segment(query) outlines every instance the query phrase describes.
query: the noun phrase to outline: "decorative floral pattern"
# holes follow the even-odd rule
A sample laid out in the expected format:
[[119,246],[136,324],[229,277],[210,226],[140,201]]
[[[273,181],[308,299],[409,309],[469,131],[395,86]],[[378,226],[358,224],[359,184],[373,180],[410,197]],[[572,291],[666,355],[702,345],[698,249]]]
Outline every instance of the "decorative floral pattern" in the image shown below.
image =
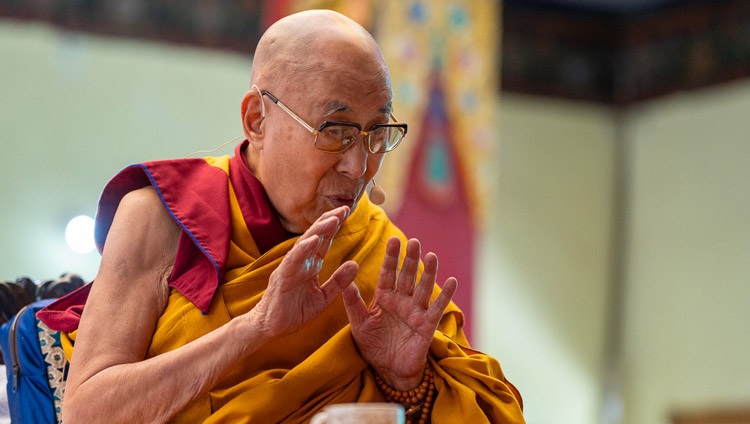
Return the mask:
[[58,424],[62,422],[61,411],[65,388],[65,380],[68,368],[68,362],[61,345],[59,332],[52,330],[43,323],[37,319],[37,325],[39,341],[42,354],[47,365],[49,385],[53,392],[55,410]]

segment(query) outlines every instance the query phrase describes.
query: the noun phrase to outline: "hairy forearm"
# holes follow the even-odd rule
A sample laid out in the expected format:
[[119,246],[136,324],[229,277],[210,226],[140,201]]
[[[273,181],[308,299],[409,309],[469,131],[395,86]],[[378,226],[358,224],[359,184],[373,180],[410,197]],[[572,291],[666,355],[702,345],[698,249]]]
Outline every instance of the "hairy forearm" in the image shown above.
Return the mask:
[[[167,421],[213,387],[226,372],[263,345],[267,340],[263,334],[248,317],[239,317],[216,330],[176,350],[139,362],[115,365],[102,370],[66,393],[63,405],[63,418],[66,423],[106,422],[110,424],[121,423],[161,423]],[[238,340],[252,340],[252,343],[237,343]]]

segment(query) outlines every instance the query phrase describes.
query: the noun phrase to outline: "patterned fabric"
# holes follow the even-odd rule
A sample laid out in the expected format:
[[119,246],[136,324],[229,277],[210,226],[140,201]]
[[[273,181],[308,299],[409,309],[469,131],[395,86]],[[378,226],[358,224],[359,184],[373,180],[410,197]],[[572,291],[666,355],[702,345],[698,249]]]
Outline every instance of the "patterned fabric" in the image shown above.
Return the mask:
[[61,424],[62,420],[61,412],[62,410],[62,405],[65,389],[65,383],[68,367],[68,362],[62,347],[59,332],[52,330],[43,323],[37,319],[37,325],[39,341],[42,354],[47,365],[49,385],[53,393],[54,406],[57,422]]

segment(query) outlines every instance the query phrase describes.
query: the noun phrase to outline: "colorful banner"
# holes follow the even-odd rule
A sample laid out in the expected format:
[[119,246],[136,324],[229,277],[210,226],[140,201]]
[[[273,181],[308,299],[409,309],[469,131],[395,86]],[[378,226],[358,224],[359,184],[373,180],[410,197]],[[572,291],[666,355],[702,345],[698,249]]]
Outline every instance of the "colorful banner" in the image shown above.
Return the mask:
[[453,300],[467,313],[467,336],[471,334],[472,297],[475,233],[483,227],[490,198],[492,181],[496,181],[497,171],[492,160],[495,156],[497,127],[495,121],[499,72],[498,46],[500,34],[500,9],[497,1],[420,0],[406,1],[389,0],[380,3],[373,30],[390,67],[395,99],[395,117],[409,124],[409,133],[396,152],[387,156],[377,181],[387,192],[386,209],[408,236],[419,238],[425,251],[434,251],[440,257],[439,283],[454,275],[459,281],[459,290]]

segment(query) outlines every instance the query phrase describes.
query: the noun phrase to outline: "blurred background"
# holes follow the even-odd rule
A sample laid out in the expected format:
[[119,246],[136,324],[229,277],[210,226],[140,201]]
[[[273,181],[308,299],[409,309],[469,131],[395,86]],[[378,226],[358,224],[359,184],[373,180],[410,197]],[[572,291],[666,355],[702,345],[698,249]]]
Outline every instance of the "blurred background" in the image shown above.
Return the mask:
[[[0,0],[0,139],[4,160],[0,172],[0,280],[27,276],[38,281],[72,271],[93,280],[100,255],[66,239],[66,227],[75,216],[95,216],[98,195],[109,178],[130,163],[185,156],[197,150],[212,149],[241,134],[239,103],[248,86],[253,49],[263,29],[281,16],[305,8],[335,8],[364,24],[378,39],[392,72],[396,116],[409,124],[409,136],[396,152],[389,154],[378,179],[389,195],[384,207],[409,236],[418,237],[441,257],[441,278],[456,274],[460,285],[456,301],[465,312],[472,345],[496,357],[524,396],[526,418],[532,424],[750,423],[750,2],[743,0],[482,0],[286,1]],[[229,146],[214,154],[232,154]]]

